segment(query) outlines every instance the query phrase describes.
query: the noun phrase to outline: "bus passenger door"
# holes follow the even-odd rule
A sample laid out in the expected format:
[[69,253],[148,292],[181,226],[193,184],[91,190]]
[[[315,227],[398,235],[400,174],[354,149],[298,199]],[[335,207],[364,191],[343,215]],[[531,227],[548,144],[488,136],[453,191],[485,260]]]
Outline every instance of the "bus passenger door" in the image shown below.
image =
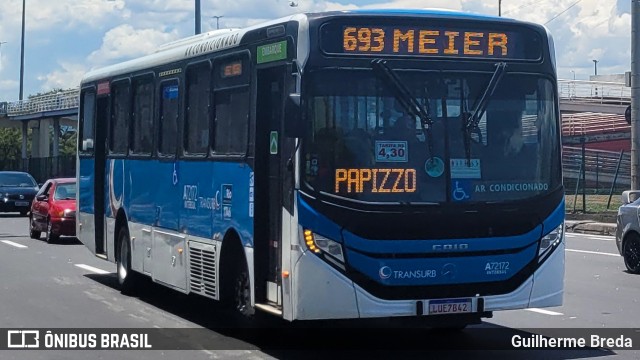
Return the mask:
[[284,92],[287,67],[281,65],[257,70],[256,136],[255,147],[255,182],[254,251],[256,303],[268,304],[275,307],[281,307],[282,303],[281,281],[282,253],[283,176],[288,175],[283,166],[288,156],[283,150],[283,122]]
[[97,101],[96,132],[94,174],[94,214],[95,236],[95,255],[107,256],[105,243],[106,239],[105,232],[105,198],[106,194],[105,187],[106,181],[105,177],[106,167],[106,151],[107,125],[109,117],[109,96],[98,96]]

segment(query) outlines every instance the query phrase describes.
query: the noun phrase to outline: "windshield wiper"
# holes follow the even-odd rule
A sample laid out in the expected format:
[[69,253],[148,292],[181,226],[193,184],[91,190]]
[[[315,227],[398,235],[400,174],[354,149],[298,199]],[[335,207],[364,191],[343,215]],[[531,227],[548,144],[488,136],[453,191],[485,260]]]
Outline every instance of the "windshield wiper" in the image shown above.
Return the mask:
[[393,94],[396,99],[411,116],[419,118],[423,135],[427,138],[429,157],[432,157],[433,151],[433,141],[432,130],[433,122],[429,114],[430,110],[428,100],[425,104],[426,109],[413,97],[402,81],[393,70],[387,65],[386,60],[380,59],[374,59],[371,63],[375,75],[384,80],[387,85],[390,85]]
[[491,79],[486,87],[484,92],[480,98],[475,101],[474,109],[471,113],[467,111],[464,96],[464,87],[461,85],[461,115],[463,124],[462,128],[464,139],[465,153],[468,167],[470,165],[471,151],[470,147],[471,135],[473,131],[479,130],[479,122],[486,110],[490,99],[496,89],[498,84],[506,71],[506,63],[502,62],[495,64],[496,68]]

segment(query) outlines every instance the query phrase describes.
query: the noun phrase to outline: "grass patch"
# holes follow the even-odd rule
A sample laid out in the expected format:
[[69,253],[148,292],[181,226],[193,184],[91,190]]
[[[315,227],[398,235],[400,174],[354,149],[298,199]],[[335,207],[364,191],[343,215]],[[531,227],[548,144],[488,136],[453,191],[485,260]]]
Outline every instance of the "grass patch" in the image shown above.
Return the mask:
[[587,194],[585,197],[585,201],[583,202],[582,194],[578,194],[578,196],[572,195],[565,195],[566,208],[566,212],[577,212],[584,213],[583,208],[588,213],[607,213],[611,212],[613,213],[617,212],[618,207],[621,206],[621,198],[620,194],[614,194],[611,198],[609,209],[606,208],[609,201],[609,195],[591,195]]

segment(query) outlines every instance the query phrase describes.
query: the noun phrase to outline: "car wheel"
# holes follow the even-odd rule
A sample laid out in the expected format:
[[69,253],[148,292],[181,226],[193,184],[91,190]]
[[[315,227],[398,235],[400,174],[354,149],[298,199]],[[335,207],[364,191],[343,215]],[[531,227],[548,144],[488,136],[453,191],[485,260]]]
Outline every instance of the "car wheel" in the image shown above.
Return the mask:
[[41,235],[41,232],[36,230],[34,230],[34,222],[32,216],[29,217],[29,222],[30,238],[33,239],[39,239]]
[[29,211],[27,210],[23,211],[20,211],[20,215],[23,216],[27,216],[27,215]]
[[623,244],[623,249],[622,253],[624,260],[625,265],[627,269],[630,273],[636,274],[640,274],[640,236],[632,235],[625,240]]
[[117,276],[121,291],[124,294],[132,294],[135,288],[137,277],[136,273],[131,268],[131,249],[128,231],[124,226],[120,230],[118,238],[118,243],[120,246],[117,259]]
[[51,221],[49,219],[47,222],[47,227],[46,242],[52,244],[50,243],[54,243],[58,240],[59,236],[60,235],[53,234],[52,225]]

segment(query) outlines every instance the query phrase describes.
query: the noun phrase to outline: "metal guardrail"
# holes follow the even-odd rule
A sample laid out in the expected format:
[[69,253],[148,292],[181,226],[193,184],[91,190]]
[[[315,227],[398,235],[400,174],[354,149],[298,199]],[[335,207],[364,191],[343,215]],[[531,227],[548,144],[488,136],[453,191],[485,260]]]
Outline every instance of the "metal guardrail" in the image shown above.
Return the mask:
[[49,111],[67,110],[79,107],[79,89],[72,89],[55,93],[37,96],[34,96],[26,100],[8,102],[7,107],[7,116],[17,116]]
[[593,103],[604,104],[612,104],[629,105],[631,100],[631,88],[622,83],[594,81],[572,80],[558,80],[558,87],[561,101],[569,101]]
[[582,151],[581,147],[563,146],[563,173],[565,180],[565,184],[574,183],[581,175],[582,167],[584,167],[585,173],[585,178],[588,187],[599,189],[609,189],[613,183],[616,187],[627,188],[631,185],[631,157],[629,153],[624,153],[620,157],[620,152],[600,150],[586,149],[584,159],[582,156]]

